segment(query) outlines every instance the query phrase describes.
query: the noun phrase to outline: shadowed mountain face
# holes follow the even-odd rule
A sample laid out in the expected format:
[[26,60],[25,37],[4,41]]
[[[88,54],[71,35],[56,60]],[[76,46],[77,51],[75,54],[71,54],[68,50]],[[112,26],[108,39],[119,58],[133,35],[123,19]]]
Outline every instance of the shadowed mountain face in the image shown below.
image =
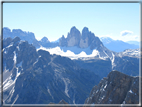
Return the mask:
[[61,100],[64,99],[69,103],[83,104],[89,93],[92,87],[96,84],[97,84],[100,79],[95,73],[84,69],[81,69],[75,62],[68,58],[59,56],[57,55],[50,55],[49,52],[43,50],[39,50],[37,51],[35,47],[27,42],[26,41],[22,41],[17,37],[13,39],[9,38],[3,40],[3,66],[4,88],[3,86],[4,91],[3,96],[4,94],[4,103],[7,104],[13,104],[11,103],[20,104],[47,104],[51,102],[57,103]]
[[117,55],[115,55],[114,59],[110,59],[108,58],[104,60],[98,58],[86,59],[87,60],[80,59],[74,60],[81,68],[91,70],[89,71],[95,72],[95,74],[99,75],[101,78],[106,77],[109,73],[109,72],[113,70],[117,70],[125,74],[132,76],[138,76],[139,74],[139,58],[137,57],[133,57],[122,55],[121,57]]
[[107,77],[102,79],[98,85],[93,87],[92,92],[91,90],[90,96],[86,99],[85,104],[139,104],[139,77],[133,77],[129,76],[117,71],[113,71],[109,73]]

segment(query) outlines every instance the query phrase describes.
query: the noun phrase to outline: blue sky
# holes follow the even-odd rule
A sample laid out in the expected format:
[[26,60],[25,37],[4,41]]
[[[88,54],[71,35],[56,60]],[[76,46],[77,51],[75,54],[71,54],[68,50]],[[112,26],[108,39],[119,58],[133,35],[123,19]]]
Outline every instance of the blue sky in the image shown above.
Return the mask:
[[76,26],[77,29],[81,32],[82,32],[83,27],[88,27],[90,31],[94,33],[96,36],[101,37],[107,36],[112,38],[116,40],[116,39],[125,41],[134,40],[139,41],[140,33],[140,4],[138,3],[3,3],[3,27],[8,27],[11,29],[21,29],[24,31],[29,31],[34,33],[36,38],[39,40],[43,37],[45,36],[51,41],[57,40],[59,38],[63,35],[66,37],[71,28],[71,27]]

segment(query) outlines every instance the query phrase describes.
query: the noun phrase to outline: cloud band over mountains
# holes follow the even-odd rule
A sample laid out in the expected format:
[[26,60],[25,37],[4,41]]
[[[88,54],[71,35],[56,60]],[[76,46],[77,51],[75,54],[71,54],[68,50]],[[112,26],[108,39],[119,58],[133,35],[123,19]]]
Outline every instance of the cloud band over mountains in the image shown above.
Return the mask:
[[121,31],[120,34],[121,36],[125,36],[133,34],[133,32],[132,31],[124,30],[125,31]]

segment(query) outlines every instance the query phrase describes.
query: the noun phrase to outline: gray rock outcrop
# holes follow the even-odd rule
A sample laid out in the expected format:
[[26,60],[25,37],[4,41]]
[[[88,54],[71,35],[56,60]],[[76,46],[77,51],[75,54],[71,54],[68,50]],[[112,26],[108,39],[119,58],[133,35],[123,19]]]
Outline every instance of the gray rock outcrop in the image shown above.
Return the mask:
[[94,35],[95,34],[90,31],[89,30],[87,27],[84,27],[82,31],[82,35],[79,30],[74,26],[74,28],[73,26],[67,36],[67,37],[66,39],[63,35],[59,42],[59,46],[63,46],[70,47],[76,46],[80,48],[88,48],[90,45],[90,49],[93,50],[95,48],[100,47],[98,46],[103,45],[99,38]]
[[109,73],[107,77],[102,79],[98,85],[99,86],[94,86],[91,92],[89,97],[86,99],[85,104],[139,104],[139,77],[133,77],[129,76],[117,71],[113,71]]

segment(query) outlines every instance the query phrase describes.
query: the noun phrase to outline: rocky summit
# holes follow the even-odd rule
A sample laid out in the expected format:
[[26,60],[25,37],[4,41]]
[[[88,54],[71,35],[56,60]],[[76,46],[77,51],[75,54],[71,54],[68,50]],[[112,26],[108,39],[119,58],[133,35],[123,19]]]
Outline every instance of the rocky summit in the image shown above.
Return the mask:
[[90,31],[89,30],[87,27],[84,27],[82,31],[82,35],[79,30],[74,26],[74,28],[73,26],[67,36],[67,37],[66,39],[63,35],[59,42],[59,46],[64,46],[69,47],[76,46],[80,48],[86,48],[90,46],[90,49],[94,50],[92,49],[99,47],[97,46],[103,45],[101,41],[100,42],[99,38],[94,35],[95,34]]
[[129,76],[117,71],[111,71],[108,75],[108,76],[103,78],[98,85],[94,86],[91,92],[89,97],[86,99],[85,104],[139,104],[139,77],[133,77]]

